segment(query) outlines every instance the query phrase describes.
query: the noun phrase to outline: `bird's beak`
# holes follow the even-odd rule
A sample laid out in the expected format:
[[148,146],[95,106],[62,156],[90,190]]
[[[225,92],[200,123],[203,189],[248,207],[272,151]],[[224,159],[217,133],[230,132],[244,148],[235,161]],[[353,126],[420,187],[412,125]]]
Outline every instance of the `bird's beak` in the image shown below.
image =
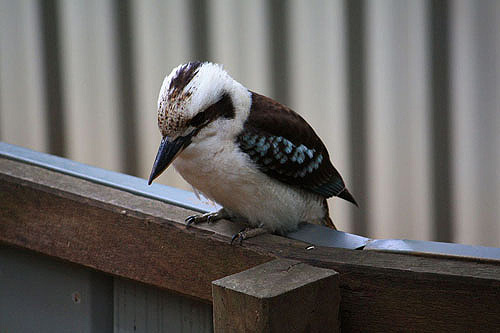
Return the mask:
[[152,181],[160,175],[175,159],[191,142],[191,139],[194,133],[191,133],[185,136],[178,136],[175,140],[171,141],[168,137],[163,137],[156,156],[150,176],[148,181],[148,185],[151,185]]

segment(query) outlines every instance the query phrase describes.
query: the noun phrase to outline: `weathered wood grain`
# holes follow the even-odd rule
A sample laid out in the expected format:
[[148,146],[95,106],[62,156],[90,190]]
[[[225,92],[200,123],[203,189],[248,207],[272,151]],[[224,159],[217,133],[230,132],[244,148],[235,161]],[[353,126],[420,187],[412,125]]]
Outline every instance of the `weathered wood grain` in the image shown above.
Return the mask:
[[[16,178],[2,174],[0,184],[0,240],[9,244],[29,249],[106,272],[205,300],[211,301],[211,281],[249,268],[267,261],[273,258],[236,246],[231,246],[226,238],[212,237],[214,233],[194,228],[186,230],[183,224],[174,222],[183,220],[190,212],[183,209],[138,197],[120,191],[42,169],[3,160],[2,167],[8,167],[11,172],[24,171],[24,178]],[[167,219],[145,214],[143,210],[154,209],[155,205]]]
[[277,259],[242,272],[212,282],[214,328],[215,332],[311,332],[338,332],[340,327],[339,315],[340,295],[338,275],[335,271],[311,266],[295,260]]
[[307,244],[272,235],[266,235],[245,241],[242,246],[229,246],[229,236],[241,228],[227,221],[185,229],[183,219],[193,212],[184,209],[44,169],[0,158],[0,242],[29,249],[115,275],[145,283],[188,296],[211,302],[211,281],[245,270],[278,257],[298,260],[320,267],[329,268],[339,272],[341,293],[341,325],[347,331],[496,331],[500,330],[500,264],[492,262],[433,257],[316,247],[307,251]]

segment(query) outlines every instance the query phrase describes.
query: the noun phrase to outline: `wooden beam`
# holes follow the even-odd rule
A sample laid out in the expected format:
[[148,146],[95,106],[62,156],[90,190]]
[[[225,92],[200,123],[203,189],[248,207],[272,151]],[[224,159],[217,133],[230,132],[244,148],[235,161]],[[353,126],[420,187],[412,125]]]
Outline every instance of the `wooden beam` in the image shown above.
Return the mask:
[[271,260],[273,256],[260,254],[238,246],[230,246],[228,238],[231,232],[238,232],[230,224],[223,235],[197,228],[186,229],[181,220],[193,213],[187,210],[137,196],[118,190],[54,172],[8,160],[0,160],[2,172],[0,182],[0,241],[32,250],[112,274],[152,285],[211,302],[211,281],[252,267]]
[[399,254],[317,247],[311,249],[304,243],[272,235],[266,235],[244,241],[242,246],[229,246],[230,236],[242,227],[226,221],[221,221],[213,225],[200,225],[186,230],[184,220],[192,211],[31,165],[0,158],[0,242],[29,249],[57,258],[210,302],[212,301],[211,281],[245,270],[276,258],[288,258],[339,272],[341,295],[341,321],[343,329],[369,331],[434,330],[453,330],[458,331],[479,329],[493,331],[500,329],[500,266],[498,262],[480,261],[441,257],[427,257]]
[[214,332],[338,332],[340,328],[339,315],[340,295],[338,275],[335,271],[315,267],[293,260],[277,259],[245,271],[223,278],[212,283]]

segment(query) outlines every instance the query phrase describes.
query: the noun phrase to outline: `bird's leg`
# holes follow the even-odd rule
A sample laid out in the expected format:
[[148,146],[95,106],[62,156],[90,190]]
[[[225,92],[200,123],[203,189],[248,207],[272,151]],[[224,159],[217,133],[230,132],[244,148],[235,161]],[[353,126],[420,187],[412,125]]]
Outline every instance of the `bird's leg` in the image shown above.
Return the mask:
[[269,232],[265,229],[261,227],[256,227],[258,228],[246,228],[237,233],[232,236],[231,243],[232,244],[236,241],[238,241],[241,245],[243,240],[258,236]]
[[184,220],[187,222],[186,227],[188,227],[192,225],[193,224],[197,224],[205,222],[209,223],[213,223],[221,219],[229,219],[230,217],[229,213],[223,208],[222,208],[216,212],[212,212],[203,214],[189,216]]

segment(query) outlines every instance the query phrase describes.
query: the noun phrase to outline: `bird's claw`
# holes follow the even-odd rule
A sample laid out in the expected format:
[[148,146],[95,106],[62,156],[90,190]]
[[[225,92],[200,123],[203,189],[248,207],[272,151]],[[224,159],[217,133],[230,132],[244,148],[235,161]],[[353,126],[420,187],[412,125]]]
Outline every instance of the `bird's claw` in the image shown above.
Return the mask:
[[197,223],[196,220],[196,219],[198,215],[193,215],[191,216],[190,216],[185,219],[186,225],[186,227],[190,227],[193,223]]
[[185,219],[186,225],[186,227],[190,227],[193,224],[198,224],[204,222],[208,220],[207,214],[203,214],[199,215],[194,215],[190,216]]
[[243,229],[239,232],[232,236],[231,242],[231,246],[235,241],[239,241],[240,246],[242,244],[243,240],[255,237],[264,234],[269,233],[267,232],[269,231],[262,227],[259,227],[255,228],[247,228]]
[[216,218],[215,214],[216,213],[212,214],[211,214],[208,216],[207,217],[206,221],[208,224],[212,224],[212,223],[216,222],[217,218],[216,220],[215,216]]
[[232,236],[230,244],[233,245],[233,243],[237,240],[241,246],[243,241],[243,240],[247,238],[246,231],[248,230],[246,229],[247,228],[243,229],[239,232],[235,234]]
[[223,211],[219,210],[220,211],[190,216],[185,219],[186,225],[186,227],[190,227],[193,224],[197,224],[201,223],[206,222],[210,224],[215,222],[219,220],[220,219],[227,218],[227,214]]

